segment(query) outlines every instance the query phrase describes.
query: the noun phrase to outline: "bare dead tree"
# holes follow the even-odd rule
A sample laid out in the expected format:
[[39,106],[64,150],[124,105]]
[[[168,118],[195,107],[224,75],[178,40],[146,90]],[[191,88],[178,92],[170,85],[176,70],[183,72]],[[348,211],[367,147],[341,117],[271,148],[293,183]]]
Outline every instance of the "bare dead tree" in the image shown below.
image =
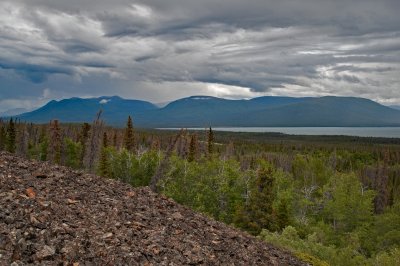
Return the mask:
[[96,119],[93,123],[90,138],[88,142],[87,143],[84,164],[87,169],[92,172],[94,171],[95,163],[97,161],[97,157],[99,156],[100,147],[101,147],[100,143],[103,131],[103,129],[104,125],[102,120],[101,119],[102,110],[100,110],[97,114]]
[[161,162],[152,178],[151,177],[150,186],[151,190],[155,192],[158,192],[157,185],[160,180],[164,178],[166,169],[167,169],[169,160],[173,152],[178,141],[182,136],[184,134],[184,130],[182,128],[179,133],[176,135],[166,151],[165,156]]
[[21,123],[17,125],[18,129],[17,140],[18,145],[16,147],[16,153],[21,156],[25,156],[27,154],[29,138],[29,134],[28,131],[27,126],[25,123]]

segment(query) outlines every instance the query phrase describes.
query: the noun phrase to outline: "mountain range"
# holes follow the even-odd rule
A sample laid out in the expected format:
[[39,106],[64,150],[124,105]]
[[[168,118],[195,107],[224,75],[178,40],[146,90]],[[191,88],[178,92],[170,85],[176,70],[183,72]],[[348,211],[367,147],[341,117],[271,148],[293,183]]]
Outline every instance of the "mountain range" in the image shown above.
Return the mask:
[[13,108],[15,109],[10,109],[6,111],[2,112],[0,112],[0,117],[6,117],[19,115],[27,112],[29,111],[31,111],[25,108]]
[[332,96],[320,97],[306,97],[300,98],[267,96],[250,99],[232,100],[207,96],[193,96],[176,100],[162,107],[146,101],[124,99],[118,96],[104,97],[86,99],[78,98],[73,98],[56,101],[51,101],[39,109],[16,116],[23,121],[39,123],[46,123],[53,119],[57,119],[63,122],[90,122],[94,120],[98,111],[102,109],[102,118],[108,125],[123,126],[130,114],[133,118],[135,126],[149,128],[176,127],[270,127],[291,127],[303,126],[323,127],[327,126],[338,127],[363,126],[400,126],[400,111],[380,104],[368,99],[352,97],[336,97]]

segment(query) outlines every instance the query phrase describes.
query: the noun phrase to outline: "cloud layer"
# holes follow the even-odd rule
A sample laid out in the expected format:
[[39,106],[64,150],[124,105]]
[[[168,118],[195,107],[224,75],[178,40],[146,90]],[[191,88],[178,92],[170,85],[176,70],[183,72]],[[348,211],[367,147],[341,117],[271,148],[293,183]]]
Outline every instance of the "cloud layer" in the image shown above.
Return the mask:
[[254,97],[263,95],[316,96],[323,95],[340,95],[365,97],[387,104],[400,104],[400,17],[397,13],[400,8],[400,2],[396,0],[325,0],[277,1],[255,0],[242,1],[236,0],[214,1],[170,0],[166,1],[146,0],[91,0],[3,0],[0,4],[0,111],[22,105],[31,108],[53,99],[75,96],[83,97],[118,94],[125,97],[147,99],[156,102],[163,102],[188,95],[205,94],[233,98]]

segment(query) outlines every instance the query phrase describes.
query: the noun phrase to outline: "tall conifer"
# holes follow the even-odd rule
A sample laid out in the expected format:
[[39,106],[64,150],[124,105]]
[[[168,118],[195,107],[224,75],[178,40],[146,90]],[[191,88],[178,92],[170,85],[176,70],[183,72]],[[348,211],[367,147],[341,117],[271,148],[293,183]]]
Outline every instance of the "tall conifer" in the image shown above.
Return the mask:
[[189,148],[188,161],[191,162],[195,160],[197,151],[197,136],[196,134],[192,134],[191,136]]
[[135,141],[134,137],[133,124],[131,116],[129,116],[127,122],[124,138],[124,144],[125,148],[129,151],[134,151],[135,147]]
[[211,127],[210,126],[207,136],[207,148],[208,156],[211,157],[214,151],[214,134]]
[[0,125],[0,150],[4,150],[4,149],[6,145],[6,141],[7,137],[6,130],[4,125]]
[[[235,223],[240,227],[257,236],[263,228],[272,231],[277,229],[275,212],[273,208],[273,202],[275,197],[274,188],[274,172],[272,166],[265,164],[266,165],[261,165],[257,171],[257,175],[252,186],[248,200],[244,207],[240,210]],[[286,223],[285,219],[282,214],[282,223]]]
[[52,160],[54,163],[59,164],[61,163],[61,147],[62,143],[61,136],[61,129],[58,120],[52,120],[50,129],[51,135],[51,139],[50,141]]
[[15,153],[16,149],[16,131],[15,124],[12,118],[11,118],[8,124],[6,135],[7,136],[6,141],[6,150],[11,153]]
[[87,141],[89,138],[89,133],[91,128],[90,124],[85,122],[82,126],[81,129],[78,140],[82,146],[82,149],[80,157],[80,163],[82,167],[83,165],[84,157],[86,153],[86,145]]
[[109,177],[110,173],[110,168],[109,161],[107,155],[108,139],[107,134],[105,131],[103,134],[102,146],[99,163],[99,171],[98,169],[99,175],[106,177]]

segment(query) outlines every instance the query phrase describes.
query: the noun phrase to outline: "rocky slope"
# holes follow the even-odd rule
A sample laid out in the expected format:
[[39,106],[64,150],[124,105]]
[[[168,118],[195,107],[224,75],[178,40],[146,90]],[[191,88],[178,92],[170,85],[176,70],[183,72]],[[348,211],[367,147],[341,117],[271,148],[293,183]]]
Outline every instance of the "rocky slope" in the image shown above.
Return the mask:
[[28,264],[53,265],[185,265],[305,265],[290,254],[258,240],[244,233],[192,211],[164,197],[151,192],[148,188],[135,189],[123,183],[44,163],[24,160],[6,153],[0,153],[0,265],[24,265]]

